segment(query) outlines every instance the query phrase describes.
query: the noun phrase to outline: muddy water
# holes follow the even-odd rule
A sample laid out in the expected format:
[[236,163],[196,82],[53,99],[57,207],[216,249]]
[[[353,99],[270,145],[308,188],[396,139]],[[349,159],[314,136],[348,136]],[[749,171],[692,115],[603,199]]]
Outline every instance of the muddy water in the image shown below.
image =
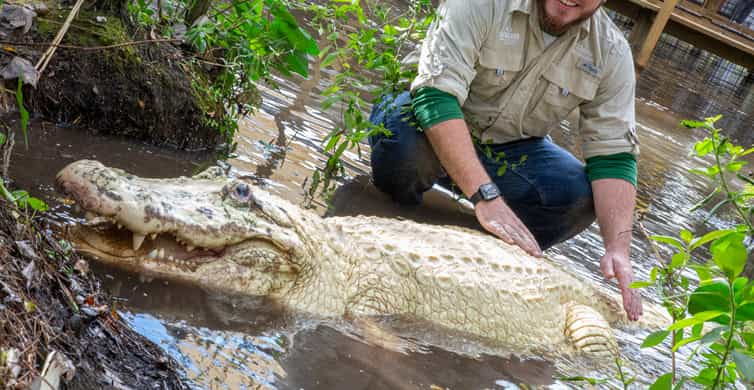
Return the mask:
[[[547,361],[535,356],[509,356],[503,351],[493,351],[431,328],[427,324],[326,322],[286,314],[272,303],[263,300],[219,295],[171,281],[150,279],[112,269],[95,267],[107,286],[119,300],[122,315],[138,330],[176,357],[198,388],[366,389],[465,388],[516,388],[520,385],[547,385],[551,388],[577,387],[555,379],[562,374],[586,374],[597,377],[610,375],[607,370],[589,370],[590,362],[561,360]],[[256,175],[266,183],[268,190],[299,204],[304,200],[304,185],[315,168],[324,164],[321,140],[333,127],[337,112],[325,113],[318,111],[319,77],[326,79],[329,75],[315,73],[312,81],[280,80],[280,90],[263,89],[264,104],[255,115],[243,121],[238,138],[238,155],[229,162],[237,173]],[[705,221],[706,214],[685,212],[705,194],[706,184],[686,171],[699,162],[687,156],[692,144],[701,134],[676,128],[679,118],[662,107],[673,107],[666,102],[645,99],[638,104],[639,132],[642,144],[640,163],[639,209],[643,226],[649,234],[673,234],[682,227],[698,232],[724,224],[716,219]],[[39,123],[31,131],[31,148],[16,147],[11,174],[19,185],[57,205],[56,195],[51,185],[55,173],[68,162],[83,158],[95,158],[143,176],[168,177],[191,174],[212,160],[212,156],[172,152],[121,139],[107,138]],[[440,191],[431,191],[422,208],[404,208],[394,205],[367,183],[366,146],[363,158],[351,152],[346,159],[352,179],[339,188],[328,211],[325,202],[318,199],[315,205],[322,214],[400,216],[430,223],[451,223],[473,227],[477,225],[469,212]],[[599,275],[598,260],[602,250],[597,229],[595,225],[585,233],[551,250],[549,256],[593,283],[615,290]],[[644,382],[670,367],[667,354],[637,348],[646,333],[624,328],[618,331],[619,342],[630,367]],[[634,265],[639,278],[646,278],[655,260],[643,235],[636,228],[633,243]],[[573,132],[566,125],[555,138],[564,145],[575,145]],[[64,216],[70,212],[60,205],[55,210]]]

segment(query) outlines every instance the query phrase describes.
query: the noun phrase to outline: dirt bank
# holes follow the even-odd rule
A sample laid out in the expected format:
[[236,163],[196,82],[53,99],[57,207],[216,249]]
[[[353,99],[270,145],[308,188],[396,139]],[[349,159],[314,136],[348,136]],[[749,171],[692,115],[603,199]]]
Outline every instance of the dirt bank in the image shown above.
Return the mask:
[[25,389],[39,377],[47,359],[54,350],[64,355],[56,360],[64,367],[69,363],[73,370],[69,372],[70,378],[62,377],[62,389],[187,389],[175,363],[153,344],[127,327],[117,314],[113,305],[99,289],[99,283],[87,269],[87,264],[71,251],[67,245],[54,237],[43,215],[31,221],[24,214],[0,198],[0,388]]
[[[117,12],[93,8],[81,10],[61,42],[68,47],[59,47],[39,78],[37,87],[24,86],[24,99],[32,115],[39,115],[60,125],[80,127],[107,134],[125,135],[157,144],[192,150],[213,148],[224,141],[218,131],[206,125],[205,112],[212,112],[216,108],[206,107],[205,99],[192,82],[203,69],[189,65],[184,59],[178,42],[151,41],[149,32],[133,27]],[[15,54],[36,64],[61,27],[70,11],[70,7],[61,7],[54,1],[45,14],[35,16],[27,34],[21,33],[24,28],[1,30],[8,37],[4,40],[19,43],[11,46]],[[6,80],[6,89],[15,90],[15,80]],[[2,56],[0,66],[5,66],[13,56]],[[123,47],[101,48],[126,43]],[[143,42],[139,44],[127,44],[135,41]]]

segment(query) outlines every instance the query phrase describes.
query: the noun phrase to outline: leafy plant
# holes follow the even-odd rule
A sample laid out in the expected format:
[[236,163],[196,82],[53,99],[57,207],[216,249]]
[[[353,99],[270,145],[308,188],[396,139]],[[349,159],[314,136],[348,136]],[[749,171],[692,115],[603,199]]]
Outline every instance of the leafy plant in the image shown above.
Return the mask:
[[128,9],[135,24],[149,30],[156,30],[169,37],[176,33],[173,26],[185,23],[188,27],[185,36],[192,47],[192,52],[187,52],[186,65],[194,69],[195,78],[192,83],[196,95],[206,114],[206,124],[218,130],[231,145],[238,126],[238,120],[253,110],[257,96],[256,83],[262,81],[274,86],[273,71],[287,76],[295,72],[307,78],[309,58],[319,54],[317,43],[308,32],[299,26],[290,11],[291,5],[287,0],[234,0],[226,2],[214,2],[207,0],[170,0],[158,2],[158,9],[153,2],[142,0],[133,0],[128,2]]
[[323,142],[324,152],[329,155],[325,168],[319,168],[313,175],[308,194],[312,196],[319,190],[329,194],[334,188],[333,179],[344,175],[345,171],[341,159],[346,150],[354,149],[361,155],[361,143],[370,136],[382,133],[390,134],[385,128],[369,122],[364,113],[371,103],[377,104],[380,97],[389,98],[407,90],[416,73],[416,68],[402,63],[401,58],[422,39],[435,17],[430,0],[412,0],[405,11],[375,1],[343,0],[334,0],[320,4],[303,5],[301,9],[313,16],[311,24],[324,43],[320,55],[320,66],[336,70],[337,74],[329,87],[323,91],[322,110],[328,110],[336,106],[340,108],[341,125],[330,132]]
[[[649,281],[633,283],[633,287],[637,288],[655,285],[664,304],[674,321],[667,329],[650,334],[641,347],[656,347],[672,334],[673,367],[669,373],[657,379],[651,389],[666,389],[677,388],[687,379],[710,389],[721,389],[732,386],[738,381],[753,382],[754,378],[754,282],[742,275],[749,253],[748,245],[754,232],[751,221],[754,204],[754,181],[739,172],[747,163],[740,158],[754,152],[754,148],[746,149],[736,145],[714,125],[721,117],[717,116],[700,121],[682,121],[683,126],[705,130],[709,135],[694,145],[694,154],[698,157],[712,156],[715,160],[706,167],[694,169],[690,171],[708,178],[714,185],[713,191],[691,209],[698,210],[715,202],[709,211],[710,216],[720,211],[722,206],[731,205],[737,225],[731,228],[716,230],[697,237],[690,231],[682,230],[678,237],[664,236],[652,236],[653,240],[669,246],[674,251],[669,260],[651,270]],[[678,378],[675,365],[675,352],[685,345],[696,346],[691,356],[700,362],[702,368],[692,378]],[[699,285],[693,288],[685,272],[689,269],[695,270],[699,280]],[[694,251],[710,259],[704,264],[690,264]]]
[[23,85],[23,81],[20,76],[18,79],[18,84],[16,92],[16,96],[18,107],[20,113],[21,119],[21,127],[24,138],[26,148],[28,149],[29,142],[27,130],[29,118],[29,113],[23,104],[23,93],[22,89]]

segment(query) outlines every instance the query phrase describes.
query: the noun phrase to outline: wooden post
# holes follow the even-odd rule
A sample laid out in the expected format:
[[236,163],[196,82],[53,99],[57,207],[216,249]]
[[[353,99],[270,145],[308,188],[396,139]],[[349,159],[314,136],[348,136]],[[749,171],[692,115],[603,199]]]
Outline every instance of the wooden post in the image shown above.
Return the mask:
[[629,35],[628,40],[634,55],[637,55],[645,39],[648,35],[652,24],[655,13],[648,9],[640,8],[633,18],[634,20],[634,25]]
[[718,10],[722,7],[724,0],[706,0],[704,5],[704,9],[708,10],[714,13],[716,13],[720,11]]
[[663,31],[666,24],[679,0],[664,0],[663,4],[656,17],[651,27],[647,37],[639,53],[636,63],[636,67],[637,73],[641,72],[648,63],[654,49]]

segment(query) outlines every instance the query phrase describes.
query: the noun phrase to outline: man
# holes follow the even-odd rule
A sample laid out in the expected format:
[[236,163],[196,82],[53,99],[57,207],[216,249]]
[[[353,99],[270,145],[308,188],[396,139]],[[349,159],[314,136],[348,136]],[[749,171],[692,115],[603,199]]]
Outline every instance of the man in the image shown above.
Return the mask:
[[[624,307],[630,320],[637,320],[643,311],[639,294],[628,287],[634,278],[629,258],[633,210],[635,201],[637,139],[635,134],[634,109],[635,80],[632,55],[625,39],[600,8],[604,0],[445,0],[438,8],[437,19],[424,41],[418,59],[418,73],[409,92],[385,99],[374,107],[370,121],[383,124],[393,134],[371,137],[373,178],[376,186],[403,204],[419,204],[424,192],[436,182],[452,182],[474,203],[476,217],[484,228],[506,242],[516,244],[533,255],[584,230],[597,218],[606,250],[600,265],[605,278],[617,278],[622,293]],[[547,133],[577,107],[582,151],[587,167],[568,152],[552,143]]]

